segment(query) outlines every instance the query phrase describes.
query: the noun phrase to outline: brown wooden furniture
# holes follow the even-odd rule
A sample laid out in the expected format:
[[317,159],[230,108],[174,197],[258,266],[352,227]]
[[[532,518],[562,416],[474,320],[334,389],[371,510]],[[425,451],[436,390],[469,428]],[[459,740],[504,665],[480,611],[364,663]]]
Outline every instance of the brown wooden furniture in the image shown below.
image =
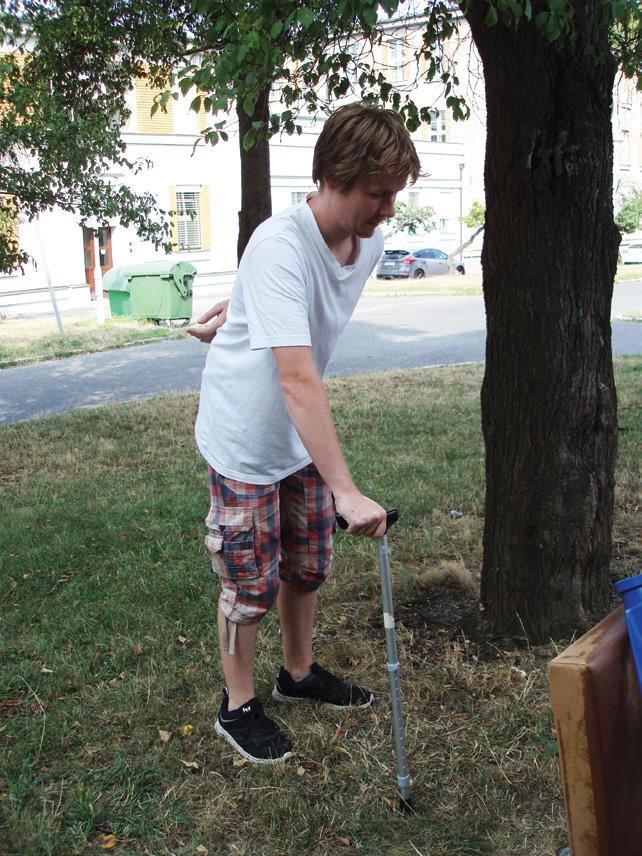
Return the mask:
[[566,808],[568,833],[572,856],[642,856],[642,699],[627,633],[622,605],[564,651],[551,662],[549,673],[550,689],[559,747]]

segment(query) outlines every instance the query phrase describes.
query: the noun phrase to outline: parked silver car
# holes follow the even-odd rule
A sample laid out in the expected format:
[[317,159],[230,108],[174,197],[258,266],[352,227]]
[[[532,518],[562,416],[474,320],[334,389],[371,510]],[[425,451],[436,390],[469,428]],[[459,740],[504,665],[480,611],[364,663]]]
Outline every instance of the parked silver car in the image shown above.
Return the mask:
[[[449,268],[447,258],[447,254],[440,250],[432,248],[426,248],[411,252],[404,250],[385,250],[376,270],[376,277],[380,279],[405,278],[419,278],[449,273]],[[456,273],[465,274],[465,268],[463,262],[455,261],[454,266]]]
[[642,241],[636,241],[620,248],[620,255],[624,264],[642,264]]

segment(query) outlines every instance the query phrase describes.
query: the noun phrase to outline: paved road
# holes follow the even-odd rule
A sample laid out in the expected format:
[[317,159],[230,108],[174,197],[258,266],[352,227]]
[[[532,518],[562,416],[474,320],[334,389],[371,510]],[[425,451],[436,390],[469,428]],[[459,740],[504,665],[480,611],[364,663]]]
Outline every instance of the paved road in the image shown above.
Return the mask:
[[[0,371],[0,425],[83,407],[89,407],[199,388],[207,347],[190,338],[62,359]],[[401,368],[483,361],[485,337],[484,311],[482,297],[366,297],[361,300],[353,318],[342,337],[329,367],[329,374],[344,375]],[[613,321],[614,350],[617,355],[642,353],[642,323]],[[617,288],[613,315],[642,304],[642,284],[626,284]]]

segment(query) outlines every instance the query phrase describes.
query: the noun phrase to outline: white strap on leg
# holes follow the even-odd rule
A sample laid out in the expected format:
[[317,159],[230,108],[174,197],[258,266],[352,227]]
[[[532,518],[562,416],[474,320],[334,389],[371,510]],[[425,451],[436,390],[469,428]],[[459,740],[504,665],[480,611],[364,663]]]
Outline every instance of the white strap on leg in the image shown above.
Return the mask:
[[[229,621],[226,617],[222,630],[222,637],[224,652],[233,657],[235,653],[235,644],[237,627],[237,623]],[[228,625],[232,626],[230,631]]]

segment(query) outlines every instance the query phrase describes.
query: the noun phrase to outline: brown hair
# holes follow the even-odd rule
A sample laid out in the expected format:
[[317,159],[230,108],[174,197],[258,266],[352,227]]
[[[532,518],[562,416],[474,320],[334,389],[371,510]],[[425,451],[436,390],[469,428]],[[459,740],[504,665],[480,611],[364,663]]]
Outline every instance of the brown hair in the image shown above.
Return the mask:
[[373,175],[385,173],[402,178],[407,176],[413,184],[421,174],[421,165],[413,143],[400,115],[393,110],[359,103],[355,103],[338,108],[327,120],[317,141],[314,152],[312,179],[320,184],[329,179],[336,183],[341,192],[349,191],[360,179]]

